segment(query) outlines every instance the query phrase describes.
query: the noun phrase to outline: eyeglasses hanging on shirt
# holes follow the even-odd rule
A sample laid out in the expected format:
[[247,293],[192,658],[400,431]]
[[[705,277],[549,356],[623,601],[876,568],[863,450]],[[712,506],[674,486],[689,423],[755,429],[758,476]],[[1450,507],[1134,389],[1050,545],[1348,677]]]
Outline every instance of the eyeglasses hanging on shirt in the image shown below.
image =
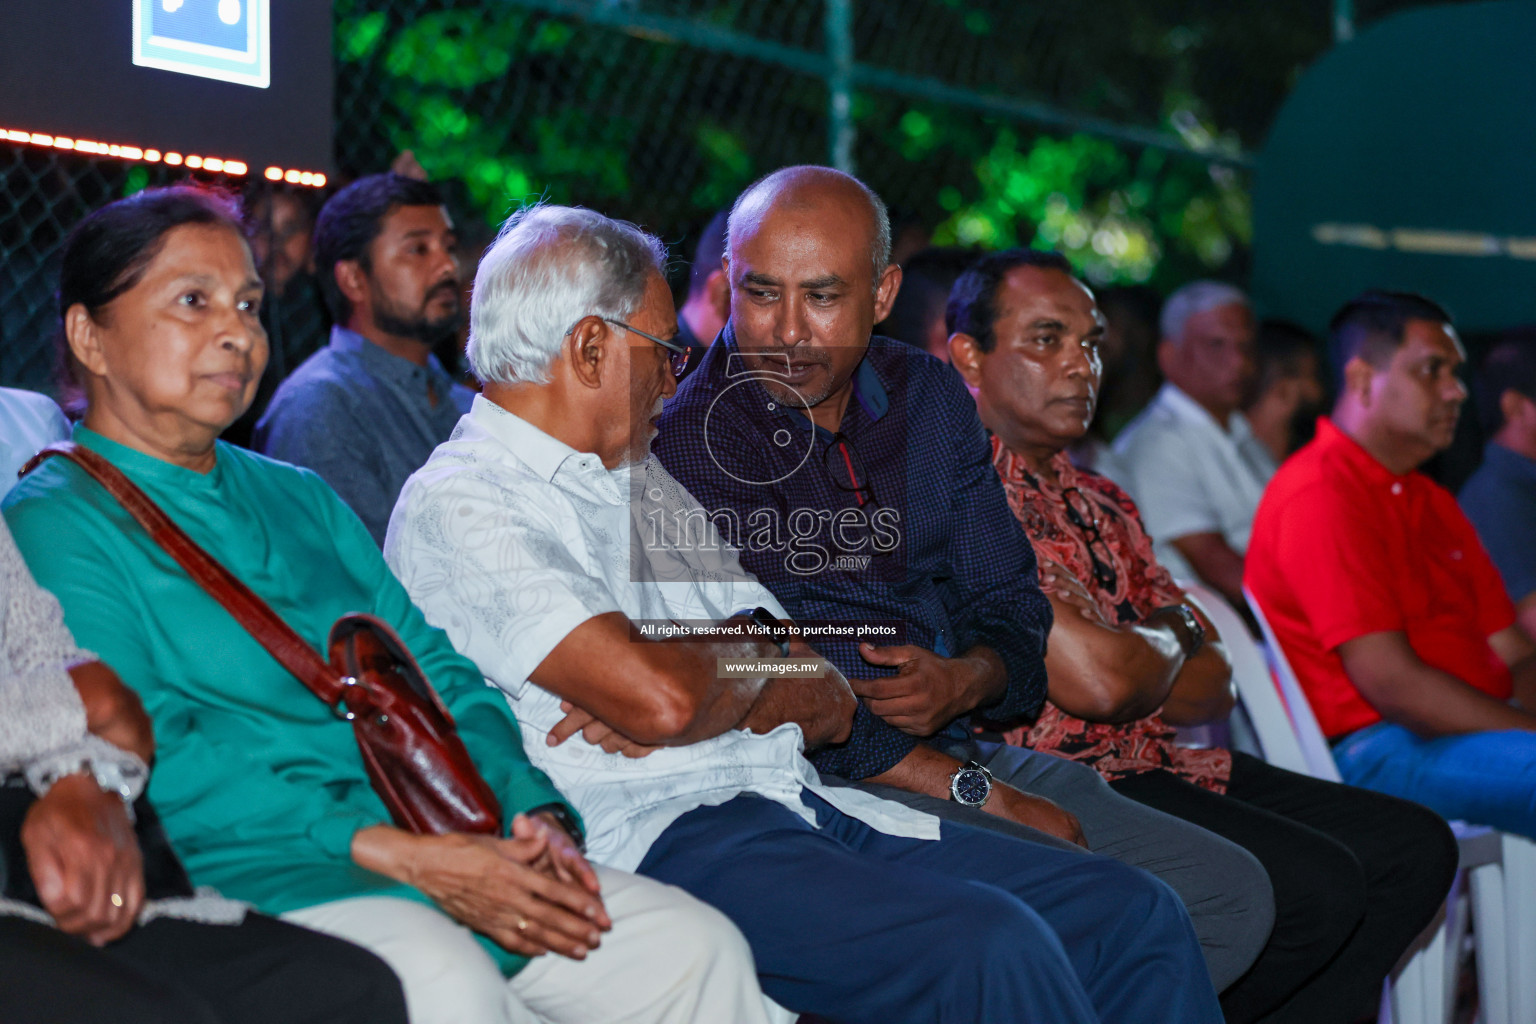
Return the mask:
[[[1087,546],[1095,581],[1107,592],[1112,593],[1117,589],[1118,575],[1113,566],[1113,554],[1099,527],[1099,511],[1095,504],[1075,486],[1061,490],[1068,521],[1082,534]],[[1095,549],[1102,548],[1103,556]]]
[[830,480],[837,489],[855,495],[859,507],[873,509],[879,507],[864,464],[851,440],[840,430],[828,440],[822,454],[823,465]]

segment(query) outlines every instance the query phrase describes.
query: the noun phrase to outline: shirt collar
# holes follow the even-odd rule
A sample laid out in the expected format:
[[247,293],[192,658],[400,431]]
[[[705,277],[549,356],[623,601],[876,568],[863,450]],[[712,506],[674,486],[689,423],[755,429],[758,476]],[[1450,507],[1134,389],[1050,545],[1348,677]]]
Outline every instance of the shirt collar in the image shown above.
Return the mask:
[[339,324],[332,327],[329,346],[337,352],[353,356],[361,360],[371,373],[399,383],[409,383],[424,374],[433,381],[438,397],[448,399],[452,384],[435,355],[429,353],[425,369],[409,360],[389,352],[360,334]]
[[130,476],[185,489],[217,490],[222,483],[227,443],[220,441],[215,442],[215,463],[212,469],[205,473],[179,466],[105,437],[79,422],[72,428],[72,440],[103,456]]
[[580,452],[481,395],[476,395],[468,415],[471,420],[507,448],[515,457],[546,482],[551,482],[563,466],[571,459],[592,463],[602,470],[602,462],[595,454]]
[[1413,471],[1407,474],[1396,474],[1381,463],[1355,440],[1331,422],[1330,418],[1323,416],[1318,419],[1315,441],[1324,451],[1335,454],[1368,481],[1373,483],[1390,484],[1401,483],[1414,475]]
[[1041,493],[1048,500],[1058,500],[1062,492],[1079,486],[1079,471],[1072,463],[1066,450],[1059,451],[1051,457],[1050,464],[1056,475],[1056,483],[1051,483],[1029,469],[1020,455],[1009,448],[995,435],[991,435],[994,465],[1005,483],[1026,486]]
[[1154,400],[1182,421],[1204,425],[1228,437],[1236,443],[1251,435],[1251,429],[1241,412],[1235,411],[1228,417],[1228,426],[1224,429],[1211,413],[1181,389],[1170,382],[1165,382]]

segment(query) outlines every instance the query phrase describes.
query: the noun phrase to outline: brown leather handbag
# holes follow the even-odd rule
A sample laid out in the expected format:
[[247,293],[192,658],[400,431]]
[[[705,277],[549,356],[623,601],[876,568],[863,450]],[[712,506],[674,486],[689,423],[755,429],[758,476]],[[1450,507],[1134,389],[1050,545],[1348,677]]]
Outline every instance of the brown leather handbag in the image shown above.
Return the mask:
[[332,627],[328,641],[329,663],[250,589],[186,535],[141,489],[104,457],[71,441],[46,447],[23,469],[23,475],[56,454],[70,459],[102,485],[180,565],[282,665],[352,727],[367,774],[398,827],[419,834],[463,833],[500,834],[502,811],[497,798],[474,765],[449,714],[405,644],[388,624],[372,615],[357,613],[342,616]]

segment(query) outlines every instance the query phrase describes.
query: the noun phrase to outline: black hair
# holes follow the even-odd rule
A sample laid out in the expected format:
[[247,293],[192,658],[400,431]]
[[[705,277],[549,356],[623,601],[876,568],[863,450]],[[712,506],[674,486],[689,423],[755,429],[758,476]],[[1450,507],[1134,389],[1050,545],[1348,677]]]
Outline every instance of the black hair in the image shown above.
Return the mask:
[[1258,370],[1255,383],[1255,392],[1261,394],[1278,381],[1298,376],[1302,369],[1302,362],[1307,355],[1318,357],[1321,348],[1318,338],[1305,328],[1289,320],[1266,318],[1259,324],[1256,340],[1256,355]]
[[72,229],[63,246],[57,304],[61,324],[68,310],[79,303],[94,317],[108,304],[137,285],[161,249],[165,236],[175,228],[190,224],[225,226],[245,238],[239,210],[229,193],[201,186],[178,185],[147,190],[111,203],[91,213]]
[[337,193],[323,207],[317,220],[314,241],[316,272],[327,305],[336,324],[345,324],[351,319],[352,305],[341,291],[335,279],[335,263],[345,260],[356,261],[366,273],[371,270],[369,251],[389,213],[401,206],[442,206],[443,199],[439,189],[431,183],[391,173],[383,173],[360,178]]
[[1475,381],[1474,394],[1480,421],[1490,437],[1505,425],[1500,400],[1505,390],[1513,390],[1536,401],[1536,325],[1527,325],[1502,332],[1481,362]]
[[1336,391],[1342,394],[1344,367],[1357,356],[1378,368],[1383,367],[1402,344],[1407,323],[1413,319],[1448,325],[1453,325],[1453,318],[1442,306],[1417,293],[1374,289],[1365,291],[1342,306],[1329,322],[1329,359]]
[[982,254],[979,249],[951,247],[926,248],[908,258],[904,264],[901,286],[889,314],[880,327],[880,333],[920,348],[925,346],[930,324],[945,319],[945,309],[951,289],[956,281]]
[[703,230],[695,250],[689,273],[688,299],[701,294],[711,274],[721,269],[725,246],[729,209],[722,209],[714,215]]
[[1026,266],[1058,271],[1073,276],[1072,267],[1064,255],[1054,251],[1014,248],[986,255],[978,260],[958,278],[951,291],[946,309],[946,328],[950,334],[965,333],[974,338],[978,349],[984,353],[992,351],[995,345],[996,297],[1004,277],[1015,268]]

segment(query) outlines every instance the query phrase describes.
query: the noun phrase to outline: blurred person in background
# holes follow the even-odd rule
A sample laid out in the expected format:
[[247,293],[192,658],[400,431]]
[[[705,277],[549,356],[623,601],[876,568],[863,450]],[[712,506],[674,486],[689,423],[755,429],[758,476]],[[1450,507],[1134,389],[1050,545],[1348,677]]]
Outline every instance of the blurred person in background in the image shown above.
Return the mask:
[[1339,389],[1331,417],[1319,420],[1316,438],[1282,465],[1258,506],[1247,561],[1246,582],[1308,696],[1344,781],[1422,803],[1450,819],[1461,819],[1536,838],[1536,712],[1536,647],[1516,624],[1516,612],[1495,566],[1450,492],[1416,469],[1451,444],[1467,392],[1458,375],[1466,355],[1448,312],[1422,295],[1371,290],[1346,303],[1330,324],[1330,356]]
[[335,321],[329,342],[281,385],[255,430],[254,447],[265,455],[316,471],[362,520],[379,546],[402,483],[451,432],[474,395],[445,372],[432,349],[457,333],[463,320],[456,233],[437,188],[424,181],[389,173],[361,178],[334,195],[322,209],[315,235],[315,258],[322,288]]
[[1311,438],[1317,414],[1322,411],[1325,394],[1321,371],[1320,345],[1312,333],[1288,320],[1265,319],[1259,326],[1256,349],[1257,371],[1251,393],[1245,402],[1243,412],[1253,433],[1272,457],[1271,473],[1293,452]]
[[269,339],[271,355],[251,407],[227,432],[224,439],[248,447],[255,426],[280,384],[311,355],[325,344],[328,327],[324,304],[314,272],[311,248],[314,219],[310,198],[314,190],[285,184],[254,181],[242,195],[242,210],[252,250],[267,293],[260,314]]
[[1242,608],[1243,560],[1256,507],[1274,467],[1272,456],[1253,433],[1240,409],[1255,376],[1256,321],[1247,296],[1234,286],[1214,281],[1196,281],[1175,291],[1163,306],[1157,361],[1166,381],[1151,403],[1114,441],[1116,478],[1138,503],[1162,564],[1177,578],[1197,577],[1220,592],[1235,608]]
[[1159,300],[1155,292],[1143,285],[1104,289],[1099,295],[1098,306],[1106,324],[1099,348],[1104,370],[1097,412],[1088,432],[1071,445],[1068,452],[1073,465],[1115,478],[1119,475],[1111,444],[1120,431],[1145,408],[1161,383],[1156,364],[1157,318]]
[[703,352],[713,341],[730,317],[730,291],[722,261],[724,251],[728,210],[720,210],[708,222],[698,242],[690,268],[687,294],[677,316],[679,334],[677,340],[691,351],[684,377],[696,366]]
[[1483,462],[1459,492],[1459,503],[1474,526],[1500,574],[1510,599],[1515,603],[1521,626],[1527,636],[1536,641],[1536,328],[1528,327],[1506,333],[1484,357],[1475,391],[1480,418],[1488,437]]
[[949,362],[948,332],[945,326],[945,308],[953,282],[982,254],[978,249],[952,248],[927,248],[911,256],[902,266],[903,275],[900,289],[887,317],[876,326],[876,332],[927,352],[943,362]]
[[[467,310],[470,304],[475,276],[481,259],[496,237],[496,228],[474,214],[469,214],[462,222],[454,221],[458,228],[460,265],[459,282],[462,308]],[[451,335],[443,337],[432,349],[433,354],[453,381],[472,391],[478,392],[481,386],[470,369],[465,352],[469,331],[468,316],[462,318],[458,329]]]

